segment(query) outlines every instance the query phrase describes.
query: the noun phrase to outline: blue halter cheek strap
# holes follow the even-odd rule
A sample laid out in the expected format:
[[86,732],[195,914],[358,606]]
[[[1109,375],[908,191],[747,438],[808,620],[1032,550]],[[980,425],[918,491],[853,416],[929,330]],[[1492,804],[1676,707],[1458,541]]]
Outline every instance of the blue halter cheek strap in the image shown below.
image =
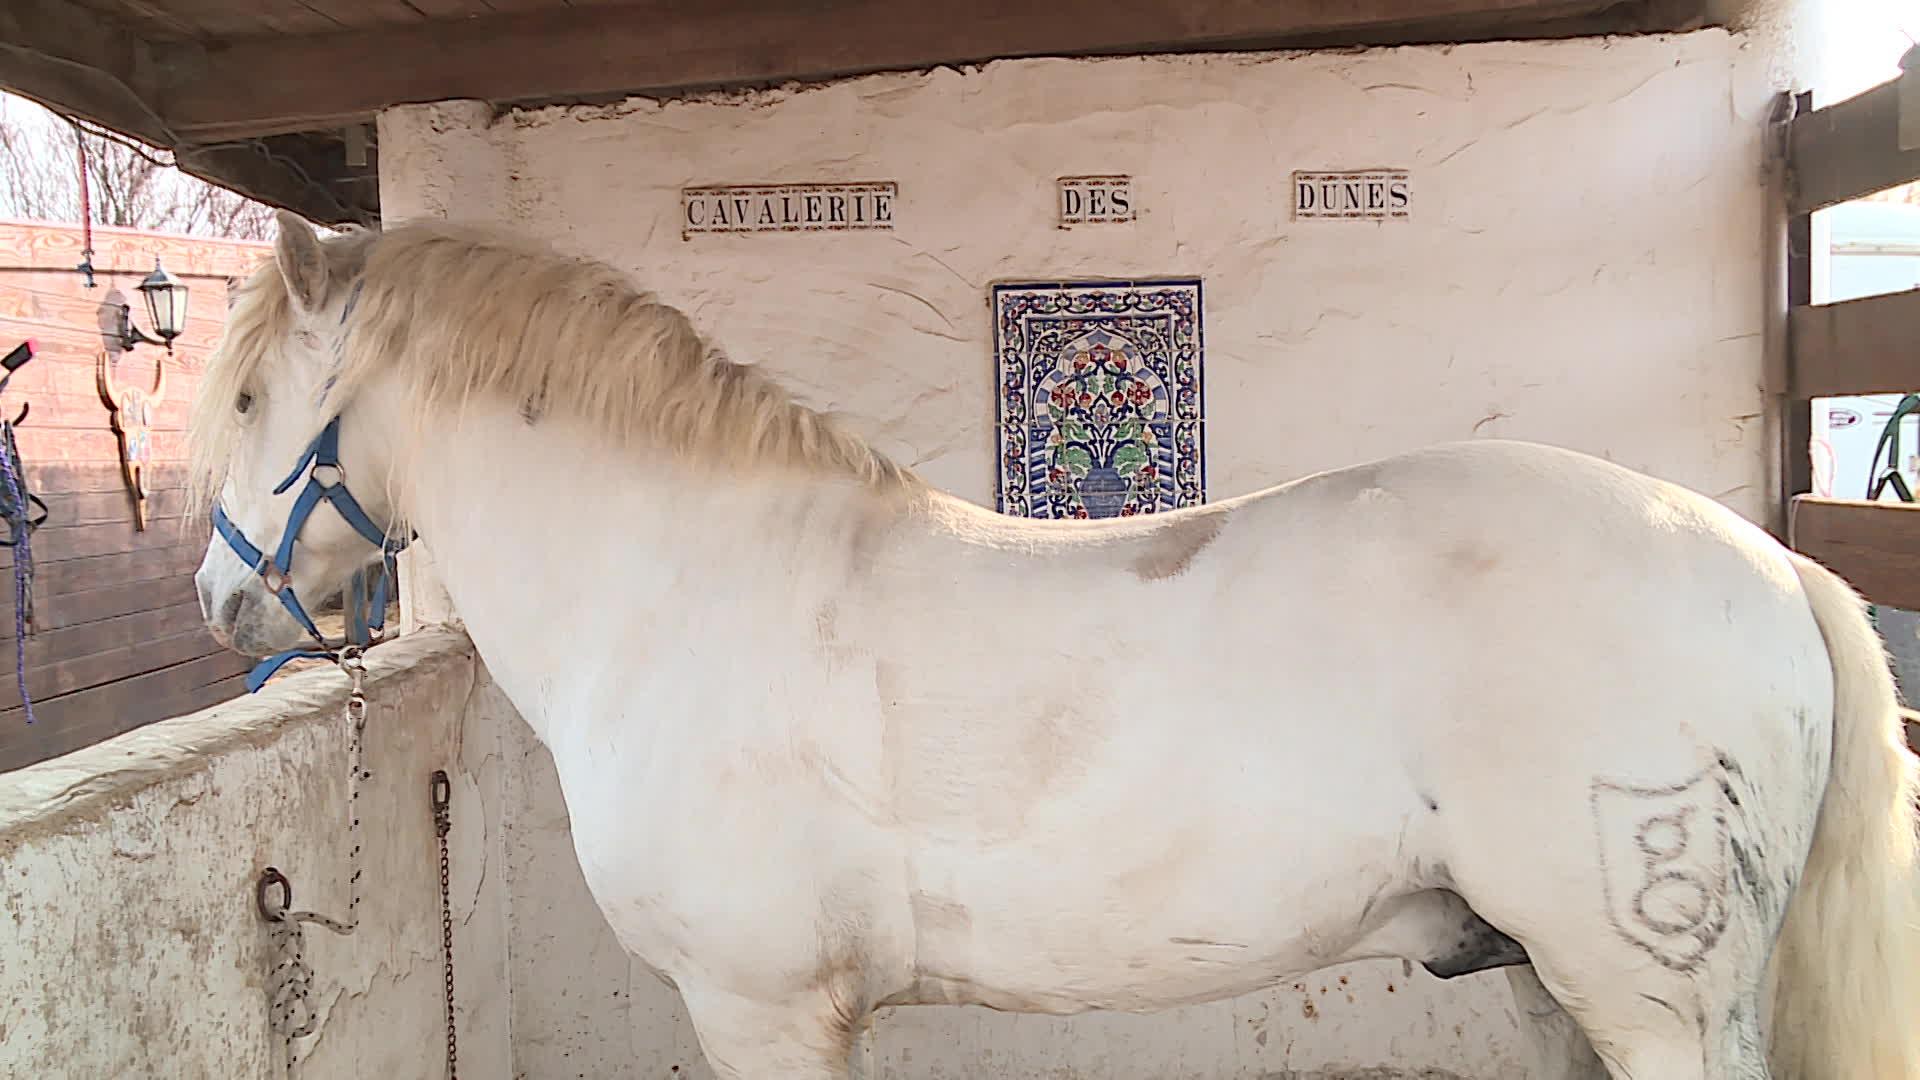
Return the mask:
[[[374,522],[347,489],[338,454],[339,419],[336,415],[316,437],[286,479],[273,490],[276,495],[287,491],[304,476],[306,481],[291,510],[276,551],[270,556],[249,540],[218,504],[214,507],[211,520],[216,531],[317,643],[318,648],[303,647],[269,657],[254,667],[245,680],[250,692],[256,691],[289,661],[300,658],[334,658],[342,648],[363,648],[376,642],[383,627],[391,584],[397,579],[396,554],[407,546],[411,538],[392,538]],[[359,535],[382,551],[379,565],[355,572],[342,599],[346,615],[346,637],[338,642],[327,639],[304,608],[289,580],[294,548],[303,527],[322,501],[328,502]]]

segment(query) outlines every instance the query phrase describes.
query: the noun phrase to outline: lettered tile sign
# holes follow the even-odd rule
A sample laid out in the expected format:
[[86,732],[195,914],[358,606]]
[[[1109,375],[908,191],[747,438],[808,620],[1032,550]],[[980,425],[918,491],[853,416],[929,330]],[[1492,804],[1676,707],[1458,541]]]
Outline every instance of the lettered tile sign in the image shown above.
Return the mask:
[[892,230],[898,190],[895,182],[863,182],[857,183],[779,184],[694,187],[682,189],[683,240],[696,234],[721,233],[826,232]]
[[1078,225],[1131,222],[1136,218],[1130,176],[1121,175],[1064,177],[1058,178],[1059,224],[1063,229]]
[[1371,170],[1324,172],[1296,171],[1293,175],[1293,206],[1295,219],[1398,220],[1410,218],[1410,176],[1406,170],[1375,169]]

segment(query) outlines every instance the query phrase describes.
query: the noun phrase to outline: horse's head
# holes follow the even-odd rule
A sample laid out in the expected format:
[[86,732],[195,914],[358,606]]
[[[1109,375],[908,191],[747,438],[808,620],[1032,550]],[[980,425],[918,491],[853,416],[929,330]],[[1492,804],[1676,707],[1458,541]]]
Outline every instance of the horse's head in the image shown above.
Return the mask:
[[221,346],[207,366],[194,406],[191,433],[197,485],[211,509],[215,530],[195,579],[204,617],[213,633],[234,650],[257,657],[301,646],[338,646],[321,640],[312,618],[324,602],[347,593],[351,632],[355,588],[391,569],[391,544],[384,539],[392,515],[387,490],[389,438],[363,414],[347,407],[348,387],[339,385],[356,285],[372,235],[363,233],[322,241],[301,219],[282,213],[274,260],[251,275],[232,304]]

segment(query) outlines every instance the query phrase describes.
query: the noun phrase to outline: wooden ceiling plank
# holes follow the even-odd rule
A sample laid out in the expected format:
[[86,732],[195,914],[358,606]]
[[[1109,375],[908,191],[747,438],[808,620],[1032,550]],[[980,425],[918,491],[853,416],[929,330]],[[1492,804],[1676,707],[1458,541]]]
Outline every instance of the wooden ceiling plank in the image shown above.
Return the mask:
[[355,21],[342,20],[327,9],[328,5],[323,2],[317,3],[312,0],[293,0],[293,5],[302,13],[300,17],[304,19],[310,17],[320,20],[324,27],[316,32],[327,32],[340,29],[350,29],[360,24]]
[[361,29],[424,22],[433,16],[413,0],[301,0],[306,6],[324,15],[341,26]]
[[254,36],[337,33],[349,26],[315,10],[302,0],[128,0],[162,8],[179,21],[193,25],[196,37],[203,41]]
[[1159,0],[982,0],[978,4],[904,7],[893,0],[828,0],[800,5],[783,0],[710,0],[699,5],[651,0],[618,8],[566,8],[290,39],[260,38],[209,45],[203,62],[178,65],[187,74],[167,87],[160,102],[171,124],[195,141],[332,126],[367,117],[392,104],[464,98],[509,102],[835,76],[1006,57],[1252,45],[1448,20],[1565,18],[1599,11],[1614,0],[1301,0],[1288,4],[1209,0],[1172,4]]
[[409,0],[410,3],[430,19],[459,19],[477,17],[492,14],[493,9],[486,0]]
[[286,37],[325,34],[343,29],[339,22],[305,4],[296,2],[262,4],[259,8],[237,10],[209,25],[210,31],[216,38],[226,39],[266,33]]
[[173,4],[163,7],[147,0],[97,0],[92,6],[106,16],[126,23],[135,29],[143,31],[142,36],[150,40],[189,40],[198,36],[198,28],[175,12]]
[[[212,39],[277,33],[328,32],[343,29],[339,23],[317,18],[310,12],[302,12],[300,0],[110,0],[115,3],[151,10],[186,31],[152,35],[150,40],[193,39],[203,41]],[[101,0],[79,0],[96,4]]]

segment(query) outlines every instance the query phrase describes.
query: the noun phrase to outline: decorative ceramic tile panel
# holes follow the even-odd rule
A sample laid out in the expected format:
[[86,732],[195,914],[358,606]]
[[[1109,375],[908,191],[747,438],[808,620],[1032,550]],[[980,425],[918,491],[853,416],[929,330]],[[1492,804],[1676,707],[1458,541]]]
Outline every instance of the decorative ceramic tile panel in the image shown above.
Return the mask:
[[1204,503],[1203,336],[1201,282],[1191,279],[1070,284],[1004,284],[993,287],[998,387],[1000,465],[997,498],[1000,512],[1035,518],[1100,518],[1157,512]]

